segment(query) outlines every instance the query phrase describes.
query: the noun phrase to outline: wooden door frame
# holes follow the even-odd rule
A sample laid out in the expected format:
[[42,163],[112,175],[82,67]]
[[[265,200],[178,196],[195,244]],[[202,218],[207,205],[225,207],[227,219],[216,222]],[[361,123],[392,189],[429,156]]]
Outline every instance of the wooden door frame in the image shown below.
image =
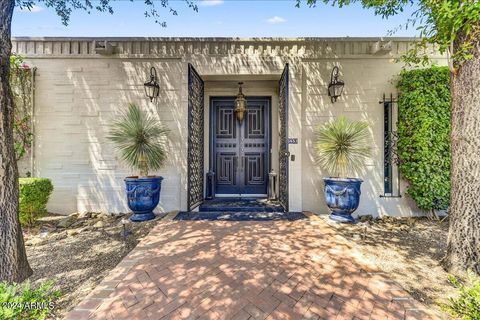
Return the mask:
[[[215,172],[215,150],[214,137],[216,129],[216,122],[212,119],[214,119],[214,110],[213,105],[214,101],[229,100],[229,101],[234,100],[237,96],[210,96],[209,99],[209,162],[208,166],[209,170]],[[266,122],[268,126],[267,133],[267,138],[266,140],[268,145],[266,149],[267,176],[266,180],[267,188],[268,193],[268,174],[271,170],[272,166],[271,160],[272,144],[272,96],[246,96],[247,104],[247,110],[248,108],[248,99],[263,100],[267,101],[268,107],[267,105],[268,118]],[[213,190],[213,196],[216,197],[216,190]],[[250,195],[253,197],[254,195]]]

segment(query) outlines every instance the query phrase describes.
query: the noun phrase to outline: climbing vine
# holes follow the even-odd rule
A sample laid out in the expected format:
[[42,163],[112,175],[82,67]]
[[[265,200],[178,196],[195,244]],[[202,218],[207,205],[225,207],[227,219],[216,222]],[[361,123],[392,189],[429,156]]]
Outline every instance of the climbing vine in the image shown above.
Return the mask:
[[448,67],[430,67],[432,68],[402,71],[397,86],[399,90],[398,148],[399,156],[401,161],[400,168],[402,175],[409,183],[408,192],[421,209],[434,211],[448,208],[451,188],[450,181],[450,166],[451,162],[450,139],[451,102],[450,87],[450,73]]
[[32,69],[23,61],[22,57],[13,54],[10,58],[11,73],[10,74],[10,84],[13,94],[15,111],[14,114],[14,145],[17,161],[23,158],[28,152],[32,145],[33,140],[32,123],[32,119],[33,103],[32,105],[33,82]]

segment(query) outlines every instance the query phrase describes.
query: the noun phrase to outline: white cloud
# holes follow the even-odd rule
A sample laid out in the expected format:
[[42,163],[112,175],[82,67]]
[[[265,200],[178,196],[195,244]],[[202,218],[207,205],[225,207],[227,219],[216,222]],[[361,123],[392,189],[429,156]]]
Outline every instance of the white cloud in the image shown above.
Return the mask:
[[204,6],[215,6],[222,5],[224,2],[224,0],[201,0],[199,4],[199,5]]
[[272,24],[276,24],[285,23],[287,20],[283,18],[278,16],[274,16],[274,17],[267,19],[266,22]]
[[43,7],[35,5],[34,5],[29,9],[26,7],[21,8],[23,9],[18,9],[18,11],[23,12],[28,12],[26,13],[30,12],[35,13],[43,11],[44,9]]

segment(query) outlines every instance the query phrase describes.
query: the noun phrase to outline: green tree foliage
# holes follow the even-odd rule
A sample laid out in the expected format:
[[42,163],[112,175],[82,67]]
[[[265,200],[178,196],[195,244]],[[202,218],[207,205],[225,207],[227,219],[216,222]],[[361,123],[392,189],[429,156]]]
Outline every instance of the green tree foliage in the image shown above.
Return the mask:
[[[52,8],[61,19],[64,25],[68,25],[71,14],[74,10],[81,10],[87,12],[89,15],[92,11],[107,12],[113,15],[114,11],[112,4],[116,0],[100,0],[96,1],[92,0],[16,0],[16,5],[20,8],[31,9],[36,4],[40,4],[48,8]],[[163,27],[167,26],[166,22],[161,17],[158,5],[162,8],[168,10],[173,15],[178,15],[177,10],[171,6],[168,0],[162,0],[158,1],[150,0],[143,0],[146,7],[144,13],[145,17],[151,18]],[[195,11],[198,11],[198,7],[193,0],[183,0],[187,5],[187,6]]]
[[[306,0],[307,5],[314,6],[319,2],[341,7],[355,3],[360,3],[364,8],[373,9],[376,15],[387,18],[403,12],[405,8],[410,7],[416,8],[412,15],[400,28],[417,28],[421,40],[404,55],[403,60],[409,63],[417,64],[421,63],[425,64],[429,62],[426,50],[433,44],[443,53],[447,52],[456,64],[472,57],[472,50],[480,33],[480,1],[476,0],[423,0],[417,1],[403,0]],[[297,7],[301,4],[303,0],[297,0]]]
[[480,278],[473,273],[469,272],[467,281],[464,283],[452,276],[448,278],[450,282],[457,290],[458,294],[455,298],[450,298],[448,303],[440,305],[442,309],[452,315],[453,317],[464,320],[476,320],[480,319]]
[[20,195],[19,199],[20,221],[23,226],[31,226],[36,220],[47,212],[46,207],[50,195],[53,190],[53,186],[50,180],[45,178],[19,178]]
[[399,91],[398,148],[399,156],[401,161],[400,168],[402,175],[409,183],[407,191],[412,197],[420,208],[425,210],[440,209],[445,209],[449,206],[450,188],[450,172],[451,156],[450,147],[451,99],[449,86],[450,82],[450,73],[447,67],[431,67],[431,68],[407,71],[402,71],[397,86]]
[[0,319],[11,320],[43,320],[52,315],[56,308],[56,302],[61,295],[60,291],[53,289],[53,282],[46,282],[33,289],[28,281],[22,284],[9,284],[5,282],[0,282]]

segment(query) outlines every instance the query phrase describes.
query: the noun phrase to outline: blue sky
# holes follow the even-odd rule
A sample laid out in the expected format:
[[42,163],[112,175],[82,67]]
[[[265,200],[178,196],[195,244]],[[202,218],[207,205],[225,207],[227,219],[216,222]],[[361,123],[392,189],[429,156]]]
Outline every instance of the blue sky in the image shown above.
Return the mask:
[[[181,1],[170,1],[171,6],[178,10],[178,16],[173,16],[166,10],[162,11],[164,19],[168,24],[167,28],[163,28],[144,16],[144,1],[121,1],[113,2],[115,14],[93,12],[90,15],[84,12],[75,12],[72,16],[69,26],[63,26],[53,10],[36,5],[31,12],[19,9],[15,10],[12,27],[12,35],[17,36],[152,36],[158,37],[177,36],[273,37],[277,36],[288,37],[363,37],[386,36],[388,31],[405,22],[412,12],[411,8],[404,13],[387,20],[375,16],[372,10],[366,10],[357,5],[341,8],[335,8],[321,4],[314,8],[310,8],[304,4],[300,9],[296,8],[294,0],[252,0],[248,1],[242,0],[198,0],[199,12],[194,12]],[[415,36],[415,30],[401,30],[394,36]]]

